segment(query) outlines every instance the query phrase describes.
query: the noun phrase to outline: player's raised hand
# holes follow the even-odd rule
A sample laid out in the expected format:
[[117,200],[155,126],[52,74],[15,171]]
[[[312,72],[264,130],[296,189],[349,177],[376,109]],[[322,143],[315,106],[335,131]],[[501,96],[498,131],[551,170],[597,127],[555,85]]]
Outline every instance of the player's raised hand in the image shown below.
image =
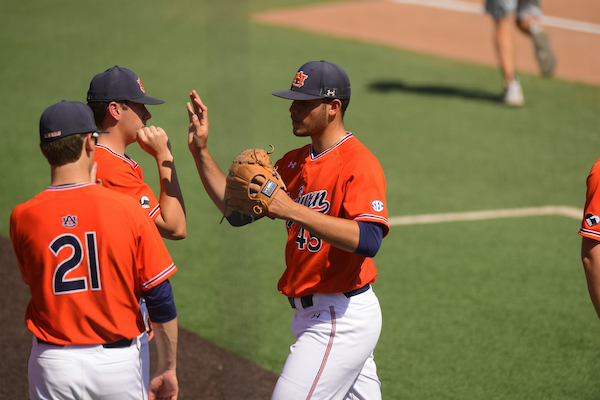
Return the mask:
[[150,381],[149,388],[148,400],[177,400],[179,391],[177,378],[174,371],[166,371],[161,374],[156,376]]
[[141,148],[158,160],[162,160],[172,158],[169,139],[165,131],[159,127],[151,126],[149,127],[143,127],[137,131],[137,140]]
[[188,144],[190,151],[194,152],[196,150],[206,148],[207,144],[209,122],[208,121],[207,108],[201,100],[195,89],[190,94],[191,103],[187,102],[187,107],[189,119],[189,127]]

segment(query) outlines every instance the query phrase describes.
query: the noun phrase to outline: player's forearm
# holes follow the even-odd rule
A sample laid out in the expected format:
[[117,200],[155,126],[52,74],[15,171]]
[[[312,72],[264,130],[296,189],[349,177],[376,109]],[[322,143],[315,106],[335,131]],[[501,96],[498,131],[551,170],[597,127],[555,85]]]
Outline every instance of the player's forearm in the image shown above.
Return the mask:
[[167,370],[174,371],[176,370],[176,357],[177,353],[178,331],[177,318],[165,323],[161,323],[153,322],[152,324],[155,335],[157,350],[157,373],[162,373]]
[[326,215],[299,204],[294,203],[293,209],[289,215],[288,220],[292,221],[316,236],[333,246],[340,249],[351,253],[355,252],[358,246],[360,235],[360,230],[356,221]]
[[168,239],[177,240],[185,238],[187,233],[185,207],[183,197],[179,183],[173,158],[157,159],[161,189],[159,200],[161,210],[161,214],[157,218],[156,223],[162,236]]
[[226,192],[226,176],[222,171],[208,150],[205,148],[203,149],[197,149],[192,152],[200,178],[207,193],[213,202],[223,214],[226,210],[225,194]]
[[585,272],[589,294],[593,305],[599,318],[600,318],[600,246],[598,246],[598,242],[592,239],[587,238],[583,238],[581,257]]

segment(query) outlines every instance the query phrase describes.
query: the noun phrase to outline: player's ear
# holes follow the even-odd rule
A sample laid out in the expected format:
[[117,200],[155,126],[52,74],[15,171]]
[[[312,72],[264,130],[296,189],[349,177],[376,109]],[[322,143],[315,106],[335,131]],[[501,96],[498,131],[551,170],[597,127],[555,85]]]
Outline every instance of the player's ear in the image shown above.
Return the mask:
[[85,136],[84,145],[84,147],[87,152],[91,152],[94,151],[97,140],[98,134],[94,132],[95,133],[90,133]]
[[340,113],[342,108],[342,104],[340,100],[338,99],[333,99],[329,105],[330,105],[329,112],[330,116],[334,116],[338,113]]
[[121,106],[118,102],[113,101],[108,104],[107,111],[107,113],[116,121],[120,120],[122,114],[122,110],[123,110]]

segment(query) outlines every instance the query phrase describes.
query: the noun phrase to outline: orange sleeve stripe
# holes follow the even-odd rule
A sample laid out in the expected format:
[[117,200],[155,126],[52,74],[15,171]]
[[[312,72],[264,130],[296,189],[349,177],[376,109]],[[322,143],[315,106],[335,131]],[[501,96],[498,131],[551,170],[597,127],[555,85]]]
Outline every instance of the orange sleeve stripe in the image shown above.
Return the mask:
[[580,235],[593,239],[600,241],[600,232],[594,231],[589,229],[581,228],[580,227],[579,233]]
[[389,226],[388,219],[382,216],[373,214],[361,214],[356,217],[355,216],[355,220],[368,221],[372,221],[381,223],[387,226]]
[[157,215],[160,214],[160,204],[158,204],[150,211],[149,215],[152,219],[156,218]]
[[163,281],[171,275],[176,271],[176,267],[174,263],[173,263],[168,267],[166,268],[160,273],[149,280],[142,284],[142,290],[147,290],[155,286]]

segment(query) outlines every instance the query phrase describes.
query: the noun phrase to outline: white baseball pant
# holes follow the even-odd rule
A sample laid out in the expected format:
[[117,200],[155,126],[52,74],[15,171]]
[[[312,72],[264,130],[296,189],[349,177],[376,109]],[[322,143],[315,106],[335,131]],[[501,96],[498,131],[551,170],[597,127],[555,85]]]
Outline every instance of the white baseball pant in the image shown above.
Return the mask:
[[[148,399],[149,370],[143,367],[149,365],[149,360],[142,360],[143,347],[148,348],[147,336],[145,332],[132,341],[131,346],[116,348],[105,348],[101,345],[76,345],[59,346],[40,343],[34,335],[28,365],[29,391],[31,400],[51,400],[55,399],[72,400],[144,400]],[[149,354],[146,349],[145,354]]]
[[347,298],[343,293],[327,294],[315,293],[312,298],[312,306],[304,308],[300,298],[293,299],[295,306],[295,315],[292,324],[292,331],[297,341],[292,347],[270,400],[340,400],[344,399],[381,400],[380,382],[378,378],[373,353],[381,332],[382,320],[380,304],[373,290],[369,290],[356,296]]

